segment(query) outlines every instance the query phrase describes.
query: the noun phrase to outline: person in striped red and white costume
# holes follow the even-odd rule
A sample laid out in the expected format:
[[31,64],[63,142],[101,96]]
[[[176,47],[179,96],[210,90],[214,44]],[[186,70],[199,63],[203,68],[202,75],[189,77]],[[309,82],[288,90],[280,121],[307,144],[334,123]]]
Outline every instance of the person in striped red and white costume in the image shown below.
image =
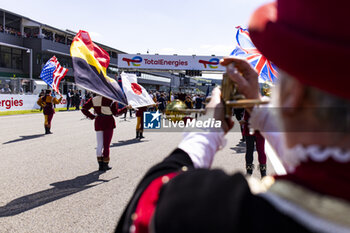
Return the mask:
[[[113,116],[117,116],[122,114],[127,111],[127,107],[119,108],[118,103],[99,95],[96,95],[88,100],[83,106],[81,110],[83,114],[87,117],[91,119],[95,119],[95,128],[97,140],[97,146],[96,151],[97,159],[99,166],[99,171],[106,171],[112,168],[108,165],[110,160],[110,144],[112,139],[114,128],[117,127]],[[89,111],[93,107],[95,114],[93,114]]]

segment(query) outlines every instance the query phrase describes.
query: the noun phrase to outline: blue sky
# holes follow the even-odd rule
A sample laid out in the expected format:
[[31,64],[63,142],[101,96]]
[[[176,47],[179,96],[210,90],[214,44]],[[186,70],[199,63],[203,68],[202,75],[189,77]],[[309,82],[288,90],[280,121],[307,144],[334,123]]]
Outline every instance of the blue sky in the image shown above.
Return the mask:
[[6,0],[0,0],[0,7],[7,10],[26,16],[32,19],[64,30],[69,29],[75,31],[82,29],[89,31],[93,40],[129,53],[146,53],[148,49],[150,53],[188,55],[229,55],[234,47],[235,26],[246,26],[253,11],[261,5],[272,0],[171,0],[102,0],[98,1],[86,0],[64,0],[51,2],[42,0],[16,0],[12,1]]

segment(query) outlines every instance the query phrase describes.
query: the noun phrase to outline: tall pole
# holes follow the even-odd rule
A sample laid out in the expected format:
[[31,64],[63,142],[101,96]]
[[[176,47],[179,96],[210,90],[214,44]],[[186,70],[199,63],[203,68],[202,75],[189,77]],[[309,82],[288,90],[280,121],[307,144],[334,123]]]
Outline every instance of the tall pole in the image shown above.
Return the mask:
[[28,49],[27,52],[28,53],[29,51],[29,75],[31,86],[30,88],[33,93],[34,91],[34,83],[32,73],[33,62],[32,61],[32,49]]
[[33,58],[32,53],[33,53],[32,51],[34,50],[30,49],[29,50],[29,78],[32,79],[33,79]]

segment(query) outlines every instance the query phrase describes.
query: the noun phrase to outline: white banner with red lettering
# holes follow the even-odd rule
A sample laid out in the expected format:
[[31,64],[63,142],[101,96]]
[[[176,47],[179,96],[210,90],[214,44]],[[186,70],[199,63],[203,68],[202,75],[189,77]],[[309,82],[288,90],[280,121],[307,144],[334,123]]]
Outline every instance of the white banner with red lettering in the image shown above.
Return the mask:
[[[29,110],[38,109],[41,108],[37,105],[38,95],[24,95],[0,94],[0,111],[8,111]],[[56,108],[62,108],[66,107],[66,100],[67,99],[63,98],[60,104],[56,104]]]
[[155,55],[129,54],[118,54],[118,68],[139,69],[143,69],[166,70],[195,70],[206,71],[223,72],[227,69],[223,66],[218,62],[224,57],[220,56],[197,56],[195,55],[191,56],[159,55]]
[[137,76],[134,74],[124,73],[124,71],[121,75],[122,80],[123,90],[126,96],[128,101],[128,105],[130,105],[134,108],[138,108],[140,107],[153,105],[155,104],[153,100],[144,87],[143,87],[137,83]]

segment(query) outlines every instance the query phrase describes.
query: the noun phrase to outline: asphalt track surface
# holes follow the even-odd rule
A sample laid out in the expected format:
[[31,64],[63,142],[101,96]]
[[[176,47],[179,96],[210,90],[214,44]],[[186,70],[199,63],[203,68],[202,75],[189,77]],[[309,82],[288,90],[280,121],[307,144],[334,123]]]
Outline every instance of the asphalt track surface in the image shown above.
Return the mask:
[[[128,118],[126,122],[121,118],[116,118],[117,126],[113,136],[111,147],[111,165],[113,169],[105,173],[97,172],[97,165],[95,151],[96,142],[93,121],[85,119],[80,111],[56,112],[52,124],[53,135],[44,135],[43,118],[42,114],[7,116],[0,117],[0,153],[1,157],[0,168],[0,232],[61,232],[94,232],[113,232],[117,222],[136,185],[148,169],[168,155],[181,141],[182,133],[144,133],[146,138],[139,142],[134,140],[135,132],[136,118]],[[244,159],[245,145],[239,142],[241,137],[240,133],[231,132],[226,136],[228,145],[215,156],[213,168],[222,168],[229,174],[239,171],[244,172]],[[273,173],[272,167],[268,162],[268,173]],[[259,170],[254,170],[254,176],[259,177]],[[257,165],[257,155],[255,151],[254,161]]]

